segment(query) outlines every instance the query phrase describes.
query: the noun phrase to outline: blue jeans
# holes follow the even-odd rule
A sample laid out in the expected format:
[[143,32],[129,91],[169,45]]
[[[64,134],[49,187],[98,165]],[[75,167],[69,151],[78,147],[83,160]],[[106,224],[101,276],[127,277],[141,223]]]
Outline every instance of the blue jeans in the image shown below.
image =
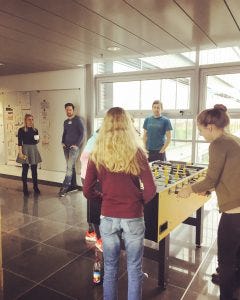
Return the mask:
[[75,167],[76,161],[79,155],[80,149],[75,147],[71,148],[67,146],[63,148],[64,152],[64,155],[66,160],[67,166],[65,178],[63,182],[63,186],[66,187],[71,186],[75,186],[77,185],[76,178],[76,171]]
[[143,278],[142,265],[142,260],[144,247],[143,245],[145,230],[144,218],[135,218],[131,219],[115,218],[101,216],[100,231],[103,243],[104,269],[104,277],[103,288],[104,300],[114,300],[118,299],[118,293],[117,289],[118,281],[118,275],[120,251],[120,245],[121,235],[125,244],[127,258],[128,282],[128,300],[140,300],[142,296],[142,282]]

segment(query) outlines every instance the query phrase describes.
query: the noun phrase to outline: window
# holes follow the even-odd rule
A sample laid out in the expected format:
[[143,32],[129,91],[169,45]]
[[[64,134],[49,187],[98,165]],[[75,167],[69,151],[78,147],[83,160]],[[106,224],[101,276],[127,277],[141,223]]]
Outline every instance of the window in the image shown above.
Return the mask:
[[[198,54],[194,51],[182,53],[132,59],[127,59],[99,64],[98,69],[98,73],[112,73],[108,76],[97,76],[97,112],[96,119],[101,120],[107,110],[113,106],[117,105],[122,107],[131,112],[134,118],[134,124],[141,135],[143,132],[143,122],[146,117],[152,114],[151,107],[154,100],[162,100],[164,109],[163,114],[170,118],[173,127],[172,136],[172,141],[167,151],[167,158],[173,160],[191,161],[203,164],[208,164],[208,149],[209,145],[198,133],[196,129],[195,119],[198,112],[206,108],[212,108],[215,104],[222,103],[227,107],[230,115],[231,121],[229,128],[230,132],[240,137],[240,90],[239,86],[240,78],[240,47],[230,47],[206,50],[200,50]],[[234,66],[224,65],[221,66],[207,67],[208,64],[225,63],[236,62]],[[201,86],[197,86],[200,80]],[[119,74],[112,74],[115,72],[119,72]]]
[[[146,117],[152,114],[152,101],[160,99],[163,103],[163,114],[170,118],[173,127],[172,136],[172,142],[167,151],[167,158],[173,160],[183,160],[188,162],[192,161],[192,151],[193,117],[189,117],[192,113],[190,107],[190,98],[191,77],[188,71],[188,76],[168,76],[172,78],[164,78],[155,74],[148,79],[143,78],[143,76],[133,76],[118,78],[113,78],[104,77],[97,81],[98,90],[97,115],[95,119],[94,130],[98,129],[107,110],[114,106],[118,106],[122,107],[130,112],[134,119],[134,125],[141,135],[143,135],[143,124]],[[186,112],[188,116],[180,114],[180,110]]]
[[[203,77],[206,76],[206,86],[204,87],[206,91],[205,99],[205,107],[202,101],[202,109],[213,108],[215,104],[223,104],[227,107],[230,118],[230,125],[228,129],[230,133],[240,137],[240,122],[239,118],[240,114],[240,91],[239,87],[240,77],[240,73],[228,73],[229,68],[223,69],[219,68],[219,72],[211,69],[204,71]],[[208,151],[209,143],[206,143],[203,137],[202,138],[197,131],[196,137],[197,141],[196,146],[196,162],[206,164],[208,163]],[[208,75],[209,72],[212,75]]]
[[151,108],[152,102],[156,99],[160,99],[161,91],[161,80],[145,80],[141,82],[141,101],[140,99],[141,106],[140,104],[141,109],[145,110],[149,110]]
[[146,80],[140,79],[142,80],[117,81],[109,82],[109,79],[99,81],[98,90],[99,90],[97,107],[98,107],[97,115],[102,115],[110,108],[114,106],[119,106],[130,111],[149,111],[151,114],[152,101],[160,99],[163,103],[164,111],[177,111],[179,114],[179,110],[190,110],[190,93],[191,77],[182,77],[180,78],[175,78]]
[[175,141],[173,139],[169,147],[166,152],[167,160],[183,161],[188,162],[192,162],[192,142],[182,141]]
[[201,50],[200,53],[200,65],[214,64],[230,62],[236,62],[240,61],[240,49],[237,45],[237,47],[229,47],[213,49],[205,50]]
[[228,109],[240,109],[240,91],[239,87],[240,77],[240,73],[235,73],[237,74],[227,74],[207,76],[207,91],[206,108],[211,108],[216,104],[220,103],[225,105]]
[[138,81],[131,81],[129,82],[117,82],[113,83],[113,91],[112,106],[118,106],[122,107],[127,110],[135,110],[139,109],[140,88],[140,82]]

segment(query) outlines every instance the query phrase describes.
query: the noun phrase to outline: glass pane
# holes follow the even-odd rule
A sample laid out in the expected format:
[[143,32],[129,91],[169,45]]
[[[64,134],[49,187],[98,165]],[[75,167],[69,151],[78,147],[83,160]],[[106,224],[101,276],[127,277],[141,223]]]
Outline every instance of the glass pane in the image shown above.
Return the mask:
[[111,107],[113,106],[113,83],[109,82],[111,83],[101,83],[100,86],[99,97],[98,110],[102,111],[106,111],[107,110]]
[[207,93],[206,108],[211,108],[216,104],[220,103],[225,105],[228,109],[239,109],[240,107],[240,89],[239,91],[240,74],[238,73],[236,74],[229,74],[221,75],[207,76]]
[[[146,57],[141,57],[133,59],[125,59],[114,61],[110,61],[102,63],[94,63],[94,74],[98,74],[120,72],[130,72],[138,70],[150,70],[171,68],[175,69],[181,67],[190,66],[194,66],[196,61],[196,52],[194,51],[175,54],[171,54],[154,56]],[[240,49],[239,45],[234,47],[228,47],[205,50],[201,50],[199,53],[199,64],[202,65],[214,64],[232,62],[240,62]]]
[[230,122],[230,133],[239,137],[240,137],[240,120],[238,119],[231,119]]
[[141,109],[145,110],[149,110],[152,108],[152,104],[154,100],[156,100],[160,99],[160,87],[161,81],[159,80],[147,80],[145,81],[141,81]]
[[146,57],[141,57],[132,59],[128,58],[112,61],[103,62],[99,63],[94,63],[94,74],[101,74],[127,72],[133,72],[139,70],[151,70],[171,68],[175,69],[181,67],[194,66],[196,61],[196,54],[195,50],[190,52],[186,52],[175,54],[170,54]]
[[192,134],[193,124],[193,120],[191,119],[173,119],[175,120],[171,120],[171,123],[173,128],[172,135],[172,139],[191,140],[192,140]]
[[143,61],[151,65],[161,69],[171,68],[175,68],[187,66],[193,66],[195,63],[196,57],[196,53],[194,52],[184,52],[186,53],[174,54],[170,54],[158,56],[154,56],[139,58]]
[[192,142],[180,142],[172,141],[166,151],[167,160],[183,161],[187,162],[191,162],[192,146]]
[[176,105],[176,80],[170,79],[164,79],[162,80],[161,99],[163,103],[163,107],[165,110],[168,109],[175,109]]
[[105,111],[114,106],[120,106],[127,110],[151,110],[153,101],[158,99],[162,101],[164,110],[169,110],[167,109],[175,110],[188,109],[190,102],[190,78],[178,78],[174,79],[164,79],[136,81],[122,82],[106,82],[100,84],[98,111]]
[[209,160],[208,150],[209,146],[209,143],[197,143],[196,146],[196,163],[203,164],[208,164]]
[[140,89],[140,81],[132,81],[130,82],[119,82],[113,83],[113,106],[118,106],[122,107],[127,110],[137,110],[139,109]]
[[198,129],[197,128],[196,140],[199,141],[205,141],[205,140],[200,134]]
[[116,61],[117,62],[113,62],[113,73],[128,72],[141,70],[141,68],[138,68],[140,67],[136,65],[136,66],[125,63],[124,62]]
[[239,47],[227,47],[225,48],[221,48],[206,50],[201,50],[200,53],[200,65],[207,64],[213,64],[231,62],[235,62],[240,61],[240,51]]
[[98,130],[100,127],[103,121],[103,118],[94,118],[94,131]]
[[189,108],[190,100],[190,78],[178,78],[177,81],[177,87],[176,100],[176,104],[175,108],[180,110],[183,109],[187,109]]
[[98,107],[99,111],[106,111],[110,108],[114,106],[118,106],[122,107],[127,110],[138,110],[140,102],[139,103],[140,95],[140,81],[134,81],[130,82],[102,83],[100,85],[99,99],[99,102]]

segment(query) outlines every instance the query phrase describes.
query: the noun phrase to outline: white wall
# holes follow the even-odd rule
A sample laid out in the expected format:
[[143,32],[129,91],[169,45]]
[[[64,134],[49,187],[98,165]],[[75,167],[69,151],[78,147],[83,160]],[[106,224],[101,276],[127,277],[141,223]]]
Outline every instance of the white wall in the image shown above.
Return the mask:
[[66,118],[64,107],[65,103],[70,102],[74,104],[76,113],[81,112],[80,105],[81,96],[79,89],[65,89],[63,90],[41,91],[36,91],[30,92],[31,105],[32,107],[31,111],[34,117],[34,126],[39,130],[40,140],[38,147],[41,154],[42,158],[41,168],[45,170],[56,171],[65,171],[65,158],[64,160],[61,144],[63,128],[63,122]]
[[17,91],[45,90],[62,89],[83,88],[83,84],[85,79],[85,68],[80,68],[82,69],[67,70],[47,72],[35,73],[25,74],[6,76],[0,76],[0,90]]
[[[5,103],[1,103],[6,99],[6,95],[10,95],[14,92],[22,92],[29,91],[31,96],[31,111],[33,114],[36,122],[35,127],[41,127],[41,120],[40,116],[41,110],[39,101],[46,97],[50,104],[49,115],[50,113],[50,129],[56,134],[50,142],[48,146],[39,145],[39,148],[42,152],[43,160],[42,167],[47,170],[61,171],[65,171],[65,161],[61,146],[61,135],[63,126],[63,122],[66,117],[64,109],[64,103],[69,102],[73,102],[76,107],[76,113],[86,120],[85,89],[85,68],[79,69],[47,72],[4,76],[0,76],[0,91],[5,97],[0,97],[0,101],[4,110]],[[44,157],[46,158],[44,163]]]
[[0,92],[11,91],[22,91],[53,90],[76,89],[80,88],[81,97],[81,101],[79,105],[81,109],[80,115],[85,115],[85,71],[84,67],[79,69],[58,71],[35,73],[25,74],[6,76],[0,76]]

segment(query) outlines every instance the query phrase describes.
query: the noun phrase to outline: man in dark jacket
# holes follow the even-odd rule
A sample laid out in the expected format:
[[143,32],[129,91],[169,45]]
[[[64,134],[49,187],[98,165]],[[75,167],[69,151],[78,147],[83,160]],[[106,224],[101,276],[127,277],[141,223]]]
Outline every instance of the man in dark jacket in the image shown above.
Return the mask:
[[81,144],[83,140],[84,134],[84,127],[80,117],[74,114],[74,105],[71,103],[65,103],[65,109],[67,118],[64,122],[64,128],[62,138],[62,144],[65,157],[67,165],[66,175],[61,188],[59,192],[59,197],[63,197],[68,191],[75,190],[77,186],[76,177],[76,170],[75,166],[77,158],[78,158]]

